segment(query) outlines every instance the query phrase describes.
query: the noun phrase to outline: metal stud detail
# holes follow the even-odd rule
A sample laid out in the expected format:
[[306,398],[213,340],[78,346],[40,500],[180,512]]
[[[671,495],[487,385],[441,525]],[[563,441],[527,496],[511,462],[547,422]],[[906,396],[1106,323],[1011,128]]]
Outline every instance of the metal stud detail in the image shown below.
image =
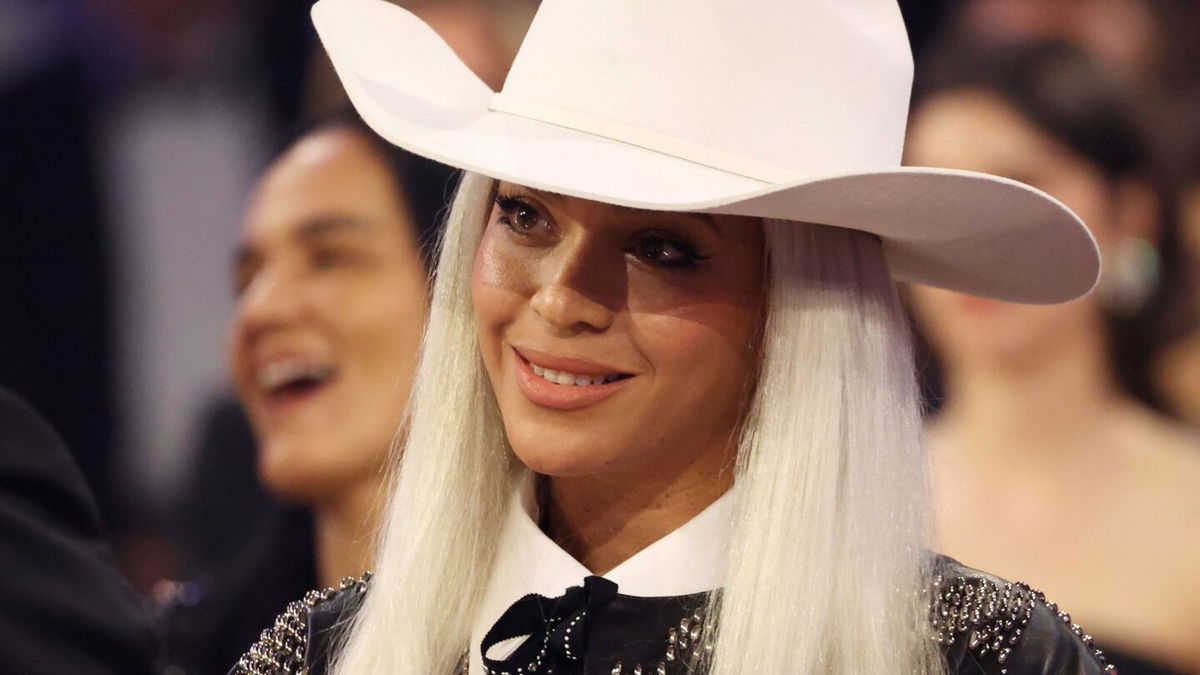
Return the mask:
[[713,632],[711,623],[705,622],[703,613],[697,609],[690,617],[685,615],[677,624],[668,628],[665,643],[665,650],[662,658],[656,662],[644,665],[640,663],[633,664],[632,669],[626,669],[622,662],[616,662],[611,671],[611,675],[673,675],[677,673],[698,673],[701,659],[711,655],[713,647],[709,638]]
[[1070,628],[1084,643],[1107,672],[1115,672],[1115,667],[1107,664],[1103,654],[1094,647],[1092,638],[1084,633],[1077,624],[1072,624],[1068,614],[1059,611],[1057,605],[1047,601],[1044,594],[1023,583],[998,582],[987,579],[957,577],[948,581],[939,575],[934,580],[934,593],[930,617],[934,640],[945,647],[966,638],[968,650],[979,660],[994,659],[1001,665],[1005,664],[1019,641],[1037,605],[1044,605]]
[[260,637],[238,661],[230,675],[299,675],[305,671],[307,665],[304,661],[307,648],[307,624],[309,613],[320,603],[328,600],[342,592],[362,593],[366,591],[372,575],[368,572],[359,578],[345,577],[337,587],[330,587],[320,591],[309,591],[302,599],[291,602],[277,618],[272,627],[264,630]]
[[[1088,648],[1107,673],[1115,673],[1116,667],[1108,664],[1091,636],[1040,592],[1022,583],[1009,583],[980,578],[955,577],[948,580],[939,575],[934,580],[930,619],[934,640],[945,648],[965,638],[970,652],[979,660],[992,659],[1004,665],[1016,647],[1037,605],[1045,605]],[[302,599],[292,602],[239,660],[230,675],[303,675],[310,664],[304,663],[307,649],[307,625],[309,613],[319,604],[345,592],[364,593],[370,584],[371,573],[359,578],[346,577],[338,586],[307,593]],[[612,675],[670,675],[696,672],[701,660],[712,653],[712,627],[699,610],[668,628],[664,641],[664,654],[660,660],[645,665],[638,663],[628,669],[619,661],[611,669]],[[467,673],[466,654],[458,664],[458,672]],[[529,664],[530,672],[541,664]]]

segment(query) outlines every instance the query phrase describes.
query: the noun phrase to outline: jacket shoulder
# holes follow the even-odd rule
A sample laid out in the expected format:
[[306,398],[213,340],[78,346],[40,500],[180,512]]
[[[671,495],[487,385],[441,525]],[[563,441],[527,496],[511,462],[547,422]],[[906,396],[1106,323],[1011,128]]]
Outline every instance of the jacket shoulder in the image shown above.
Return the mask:
[[1063,611],[1040,592],[1023,583],[1007,581],[964,565],[948,557],[939,556],[935,559],[930,618],[935,640],[942,646],[953,673],[1022,675],[1027,674],[1094,675],[1117,672],[1094,646],[1093,639]]
[[253,644],[230,671],[228,675],[317,675],[324,672],[333,630],[339,626],[341,621],[356,612],[370,584],[371,576],[369,572],[358,578],[345,577],[337,587],[310,591],[301,599],[291,602],[277,618],[272,626],[263,631],[258,641]]

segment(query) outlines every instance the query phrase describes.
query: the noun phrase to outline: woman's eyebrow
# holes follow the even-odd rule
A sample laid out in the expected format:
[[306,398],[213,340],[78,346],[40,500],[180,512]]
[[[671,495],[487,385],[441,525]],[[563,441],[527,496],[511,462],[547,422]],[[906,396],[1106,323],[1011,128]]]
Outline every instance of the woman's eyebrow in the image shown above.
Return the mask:
[[317,239],[335,233],[361,231],[368,229],[368,224],[361,219],[347,215],[331,214],[332,215],[319,216],[306,221],[299,226],[292,234],[292,238],[303,241]]
[[726,235],[725,231],[719,226],[712,214],[697,212],[669,211],[662,211],[646,209],[632,208],[628,208],[629,211],[651,219],[661,219],[665,216],[672,218],[683,218],[697,222],[703,226],[719,238],[724,238]]
[[235,250],[231,262],[231,269],[236,274],[243,270],[256,265],[262,257],[261,251],[253,245],[248,243],[241,243]]
[[713,215],[708,213],[692,212],[679,212],[679,214],[693,219],[697,219],[715,234],[720,237],[723,237],[725,233],[719,226]]
[[[363,232],[370,228],[369,224],[361,219],[347,215],[332,214],[313,218],[304,222],[290,234],[289,238],[305,243],[312,242],[340,232]],[[259,246],[250,242],[241,242],[234,251],[231,265],[235,272],[255,265],[262,259],[263,253]]]

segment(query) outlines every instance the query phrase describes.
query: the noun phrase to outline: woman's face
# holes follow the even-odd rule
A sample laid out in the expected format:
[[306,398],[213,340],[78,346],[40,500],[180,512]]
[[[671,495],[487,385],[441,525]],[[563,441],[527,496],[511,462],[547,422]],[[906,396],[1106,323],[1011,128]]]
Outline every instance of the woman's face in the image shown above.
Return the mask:
[[259,442],[259,474],[274,491],[308,501],[327,498],[378,474],[407,400],[426,310],[426,275],[419,258],[407,207],[398,195],[390,169],[358,131],[338,129],[319,132],[300,142],[272,166],[257,188],[246,217],[244,241],[236,261],[235,275],[238,300],[229,346],[232,375]]
[[756,373],[759,336],[764,310],[764,256],[762,228],[758,219],[633,210],[501,183],[474,264],[472,291],[482,356],[514,451],[527,466],[549,476],[574,477],[609,473],[649,477],[728,452]]
[[[984,91],[960,90],[937,95],[920,106],[913,116],[906,147],[907,164],[964,169],[1000,175],[1031,184],[1060,199],[1083,219],[1096,237],[1106,258],[1110,255],[1117,236],[1112,219],[1114,207],[1109,185],[1098,169],[1037,128],[996,95]],[[923,286],[912,287],[913,307],[926,333],[947,361],[1000,362],[1013,366],[1069,346],[1082,331],[1101,330],[1100,313],[1095,294],[1066,304],[1047,306],[1021,305],[999,302]]]
[[1102,60],[1127,70],[1130,76],[1139,78],[1154,77],[1165,55],[1164,45],[1171,39],[1155,16],[1152,3],[1145,0],[969,0],[960,12],[961,30],[984,40],[1011,42],[1056,39],[1073,42]]

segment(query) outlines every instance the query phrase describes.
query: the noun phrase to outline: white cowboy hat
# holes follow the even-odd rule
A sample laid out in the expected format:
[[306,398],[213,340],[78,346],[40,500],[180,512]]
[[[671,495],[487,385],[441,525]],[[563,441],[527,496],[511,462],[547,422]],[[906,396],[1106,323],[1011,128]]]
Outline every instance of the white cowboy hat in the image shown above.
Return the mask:
[[1000,177],[965,171],[900,166],[912,77],[912,57],[896,0],[543,0],[500,93],[494,92],[470,71],[434,31],[410,13],[383,0],[320,0],[311,10],[318,33],[351,100],[362,118],[385,139],[414,153],[469,171],[557,193],[642,209],[738,214],[818,223],[868,231],[881,237],[893,277],[1010,301],[1048,303],[1069,300],[1090,291],[1099,273],[1099,253],[1087,228],[1066,206],[1035,188]]

